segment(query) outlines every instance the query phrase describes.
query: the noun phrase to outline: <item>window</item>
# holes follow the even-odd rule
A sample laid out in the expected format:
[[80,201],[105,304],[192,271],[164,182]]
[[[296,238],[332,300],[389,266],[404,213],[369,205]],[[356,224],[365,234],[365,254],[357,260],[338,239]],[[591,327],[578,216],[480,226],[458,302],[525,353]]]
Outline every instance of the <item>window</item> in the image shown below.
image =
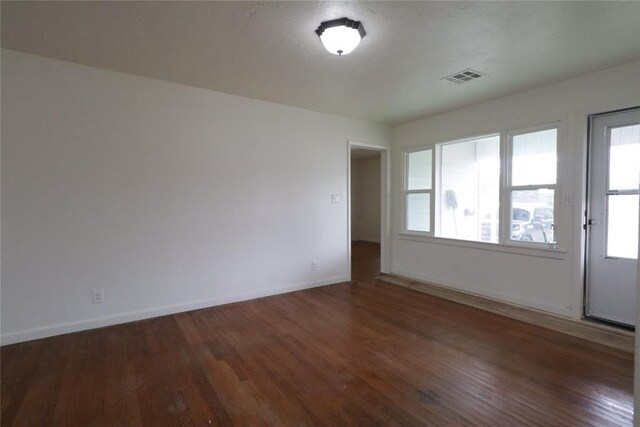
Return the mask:
[[405,184],[404,188],[405,206],[405,229],[408,231],[414,231],[427,233],[431,232],[431,207],[433,152],[431,148],[413,151],[405,154]]
[[499,135],[439,145],[439,178],[438,211],[439,215],[436,236],[466,240],[498,242],[500,173],[500,140]]
[[511,209],[509,234],[508,239],[514,241],[545,243],[548,244],[555,243],[554,230],[554,205],[557,169],[557,128],[552,128],[524,133],[509,135],[510,169],[510,181],[507,187],[508,197]]
[[515,243],[523,245],[555,245],[555,203],[557,179],[557,125],[534,130],[499,134],[438,144],[405,152],[404,201],[404,231],[437,237],[494,243]]

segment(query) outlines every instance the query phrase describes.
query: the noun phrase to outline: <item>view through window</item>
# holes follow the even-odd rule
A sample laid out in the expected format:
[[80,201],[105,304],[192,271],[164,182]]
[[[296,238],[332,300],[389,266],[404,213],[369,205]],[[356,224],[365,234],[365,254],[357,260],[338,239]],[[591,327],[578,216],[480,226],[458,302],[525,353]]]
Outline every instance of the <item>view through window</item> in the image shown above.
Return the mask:
[[554,203],[557,168],[557,129],[553,128],[534,132],[512,135],[511,140],[511,178],[510,195],[511,213],[510,236],[511,240],[545,243],[554,243]]
[[[439,144],[405,152],[404,202],[406,231],[438,237],[495,243],[506,241],[537,244],[556,244],[555,200],[557,179],[557,148],[558,128],[555,126],[536,130],[499,134]],[[640,147],[624,142],[612,143],[611,161],[621,163],[628,156],[640,154]],[[621,189],[640,176],[640,170],[631,171],[623,168],[611,168],[617,174],[609,180]],[[610,208],[615,210],[614,214],[629,211],[629,206],[637,201],[638,193],[610,199]],[[620,247],[612,233],[610,243],[611,253],[629,250]],[[500,218],[508,221],[502,230]],[[500,152],[508,153],[503,163]],[[622,135],[615,141],[627,141]],[[624,132],[639,132],[638,129]],[[501,177],[506,177],[502,186]],[[500,200],[506,201],[502,207]]]
[[436,236],[468,240],[498,242],[499,208],[500,150],[500,140],[498,135],[488,137],[440,145],[440,156],[439,229]]

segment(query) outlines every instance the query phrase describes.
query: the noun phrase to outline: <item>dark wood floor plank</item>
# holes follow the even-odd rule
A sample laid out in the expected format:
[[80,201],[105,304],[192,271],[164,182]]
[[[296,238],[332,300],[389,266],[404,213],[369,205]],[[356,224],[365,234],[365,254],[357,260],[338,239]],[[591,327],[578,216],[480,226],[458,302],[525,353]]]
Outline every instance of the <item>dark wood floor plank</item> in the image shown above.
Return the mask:
[[0,388],[2,426],[49,425],[71,426],[200,425],[340,425],[571,426],[632,425],[632,354],[407,289],[374,281],[379,271],[379,244],[353,242],[353,282],[329,286],[73,334],[2,347]]
[[[402,335],[406,333],[401,328],[396,331],[384,329],[381,335],[360,338],[354,337],[353,341],[372,342],[372,347],[368,350],[370,353],[368,358],[373,359],[378,357],[382,358],[379,369],[385,370],[388,367],[392,367],[392,371],[400,372],[404,367],[409,366],[410,361],[406,361],[402,360],[404,351],[408,349],[416,350],[418,345],[422,344],[420,340],[416,340],[412,343],[413,336],[409,335],[403,337],[402,343],[408,344],[407,348],[403,348],[393,349],[398,346],[391,342],[388,342],[383,338],[388,335]],[[430,383],[429,386],[437,389],[438,374],[436,371],[430,372],[435,365],[439,370],[447,367],[441,366],[437,360],[430,360],[430,353],[440,353],[443,350],[432,346],[438,343],[432,343],[430,347],[424,347],[423,352],[424,356],[423,360],[428,362],[421,366],[415,366],[406,373],[407,378],[416,378],[416,372],[426,373]],[[447,383],[446,388],[448,388],[447,392],[451,393],[451,388],[457,388],[456,393],[465,397],[464,402],[465,404],[469,403],[469,409],[472,413],[467,414],[472,419],[477,420],[477,415],[472,412],[485,405],[486,402],[476,399],[475,396],[467,386],[461,387],[454,387],[452,383]],[[460,405],[458,401],[456,406],[446,408],[446,403],[442,405],[447,409],[449,418],[460,409]],[[376,322],[376,315],[372,318],[363,323],[369,328]],[[456,374],[453,369],[450,374]],[[478,420],[473,423],[478,425]],[[464,417],[464,411],[460,414]],[[399,364],[395,362],[403,361]],[[363,357],[366,357],[366,351]],[[417,392],[421,391],[416,389]]]
[[[518,348],[519,344],[513,345],[508,342],[503,343],[500,345],[491,342],[490,335],[478,339],[468,334],[465,328],[465,332],[461,332],[453,335],[454,339],[453,346],[465,352],[464,345],[468,345],[471,339],[473,351],[472,357],[477,358],[482,357],[482,348],[487,348],[492,353],[485,358],[489,363],[493,363],[490,359],[495,352],[495,350],[500,348],[501,346],[509,350],[509,354],[518,354]],[[535,366],[531,367],[529,361],[529,357],[525,358],[521,358],[515,365],[517,367],[524,367],[524,370],[535,368]],[[446,349],[439,349],[438,352],[443,355],[446,355]],[[551,372],[554,376],[563,372],[559,371],[560,372]],[[559,393],[557,397],[562,398],[563,394]],[[451,337],[453,334],[449,334],[444,337]],[[508,369],[508,366],[503,366],[504,369]],[[529,347],[525,346],[521,349],[526,349]],[[473,331],[474,327],[469,330]],[[371,310],[371,306],[367,307]],[[382,314],[378,313],[379,317]],[[485,341],[489,341],[488,343],[483,342]],[[536,348],[535,346],[530,348]],[[524,324],[528,327],[529,325]],[[475,340],[478,342],[473,342]]]

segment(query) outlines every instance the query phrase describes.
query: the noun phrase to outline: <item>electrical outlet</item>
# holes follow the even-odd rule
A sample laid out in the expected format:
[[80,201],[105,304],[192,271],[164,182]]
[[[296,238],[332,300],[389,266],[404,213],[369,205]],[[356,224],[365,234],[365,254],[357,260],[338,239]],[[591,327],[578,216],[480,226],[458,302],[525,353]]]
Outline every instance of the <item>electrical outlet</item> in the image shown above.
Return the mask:
[[451,265],[451,270],[454,272],[458,272],[459,270],[459,266],[458,262],[453,262]]
[[317,271],[317,263],[316,261],[312,261],[311,264],[311,271]]
[[91,291],[92,303],[95,304],[100,303],[104,303],[104,289],[102,288],[96,288],[98,289],[94,289]]

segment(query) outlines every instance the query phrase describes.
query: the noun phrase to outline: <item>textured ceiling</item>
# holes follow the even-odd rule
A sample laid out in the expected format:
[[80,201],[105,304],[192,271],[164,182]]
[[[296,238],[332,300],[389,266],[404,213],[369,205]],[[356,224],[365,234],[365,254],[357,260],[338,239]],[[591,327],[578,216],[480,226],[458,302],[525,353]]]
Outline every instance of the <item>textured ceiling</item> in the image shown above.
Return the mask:
[[[640,59],[640,2],[189,2],[2,2],[2,47],[79,63],[308,109],[389,124],[396,124],[507,94]],[[337,57],[325,52],[314,31],[321,21],[345,16],[362,21],[368,34],[357,49],[349,56]],[[468,67],[487,74],[482,78],[460,85],[440,79]]]

